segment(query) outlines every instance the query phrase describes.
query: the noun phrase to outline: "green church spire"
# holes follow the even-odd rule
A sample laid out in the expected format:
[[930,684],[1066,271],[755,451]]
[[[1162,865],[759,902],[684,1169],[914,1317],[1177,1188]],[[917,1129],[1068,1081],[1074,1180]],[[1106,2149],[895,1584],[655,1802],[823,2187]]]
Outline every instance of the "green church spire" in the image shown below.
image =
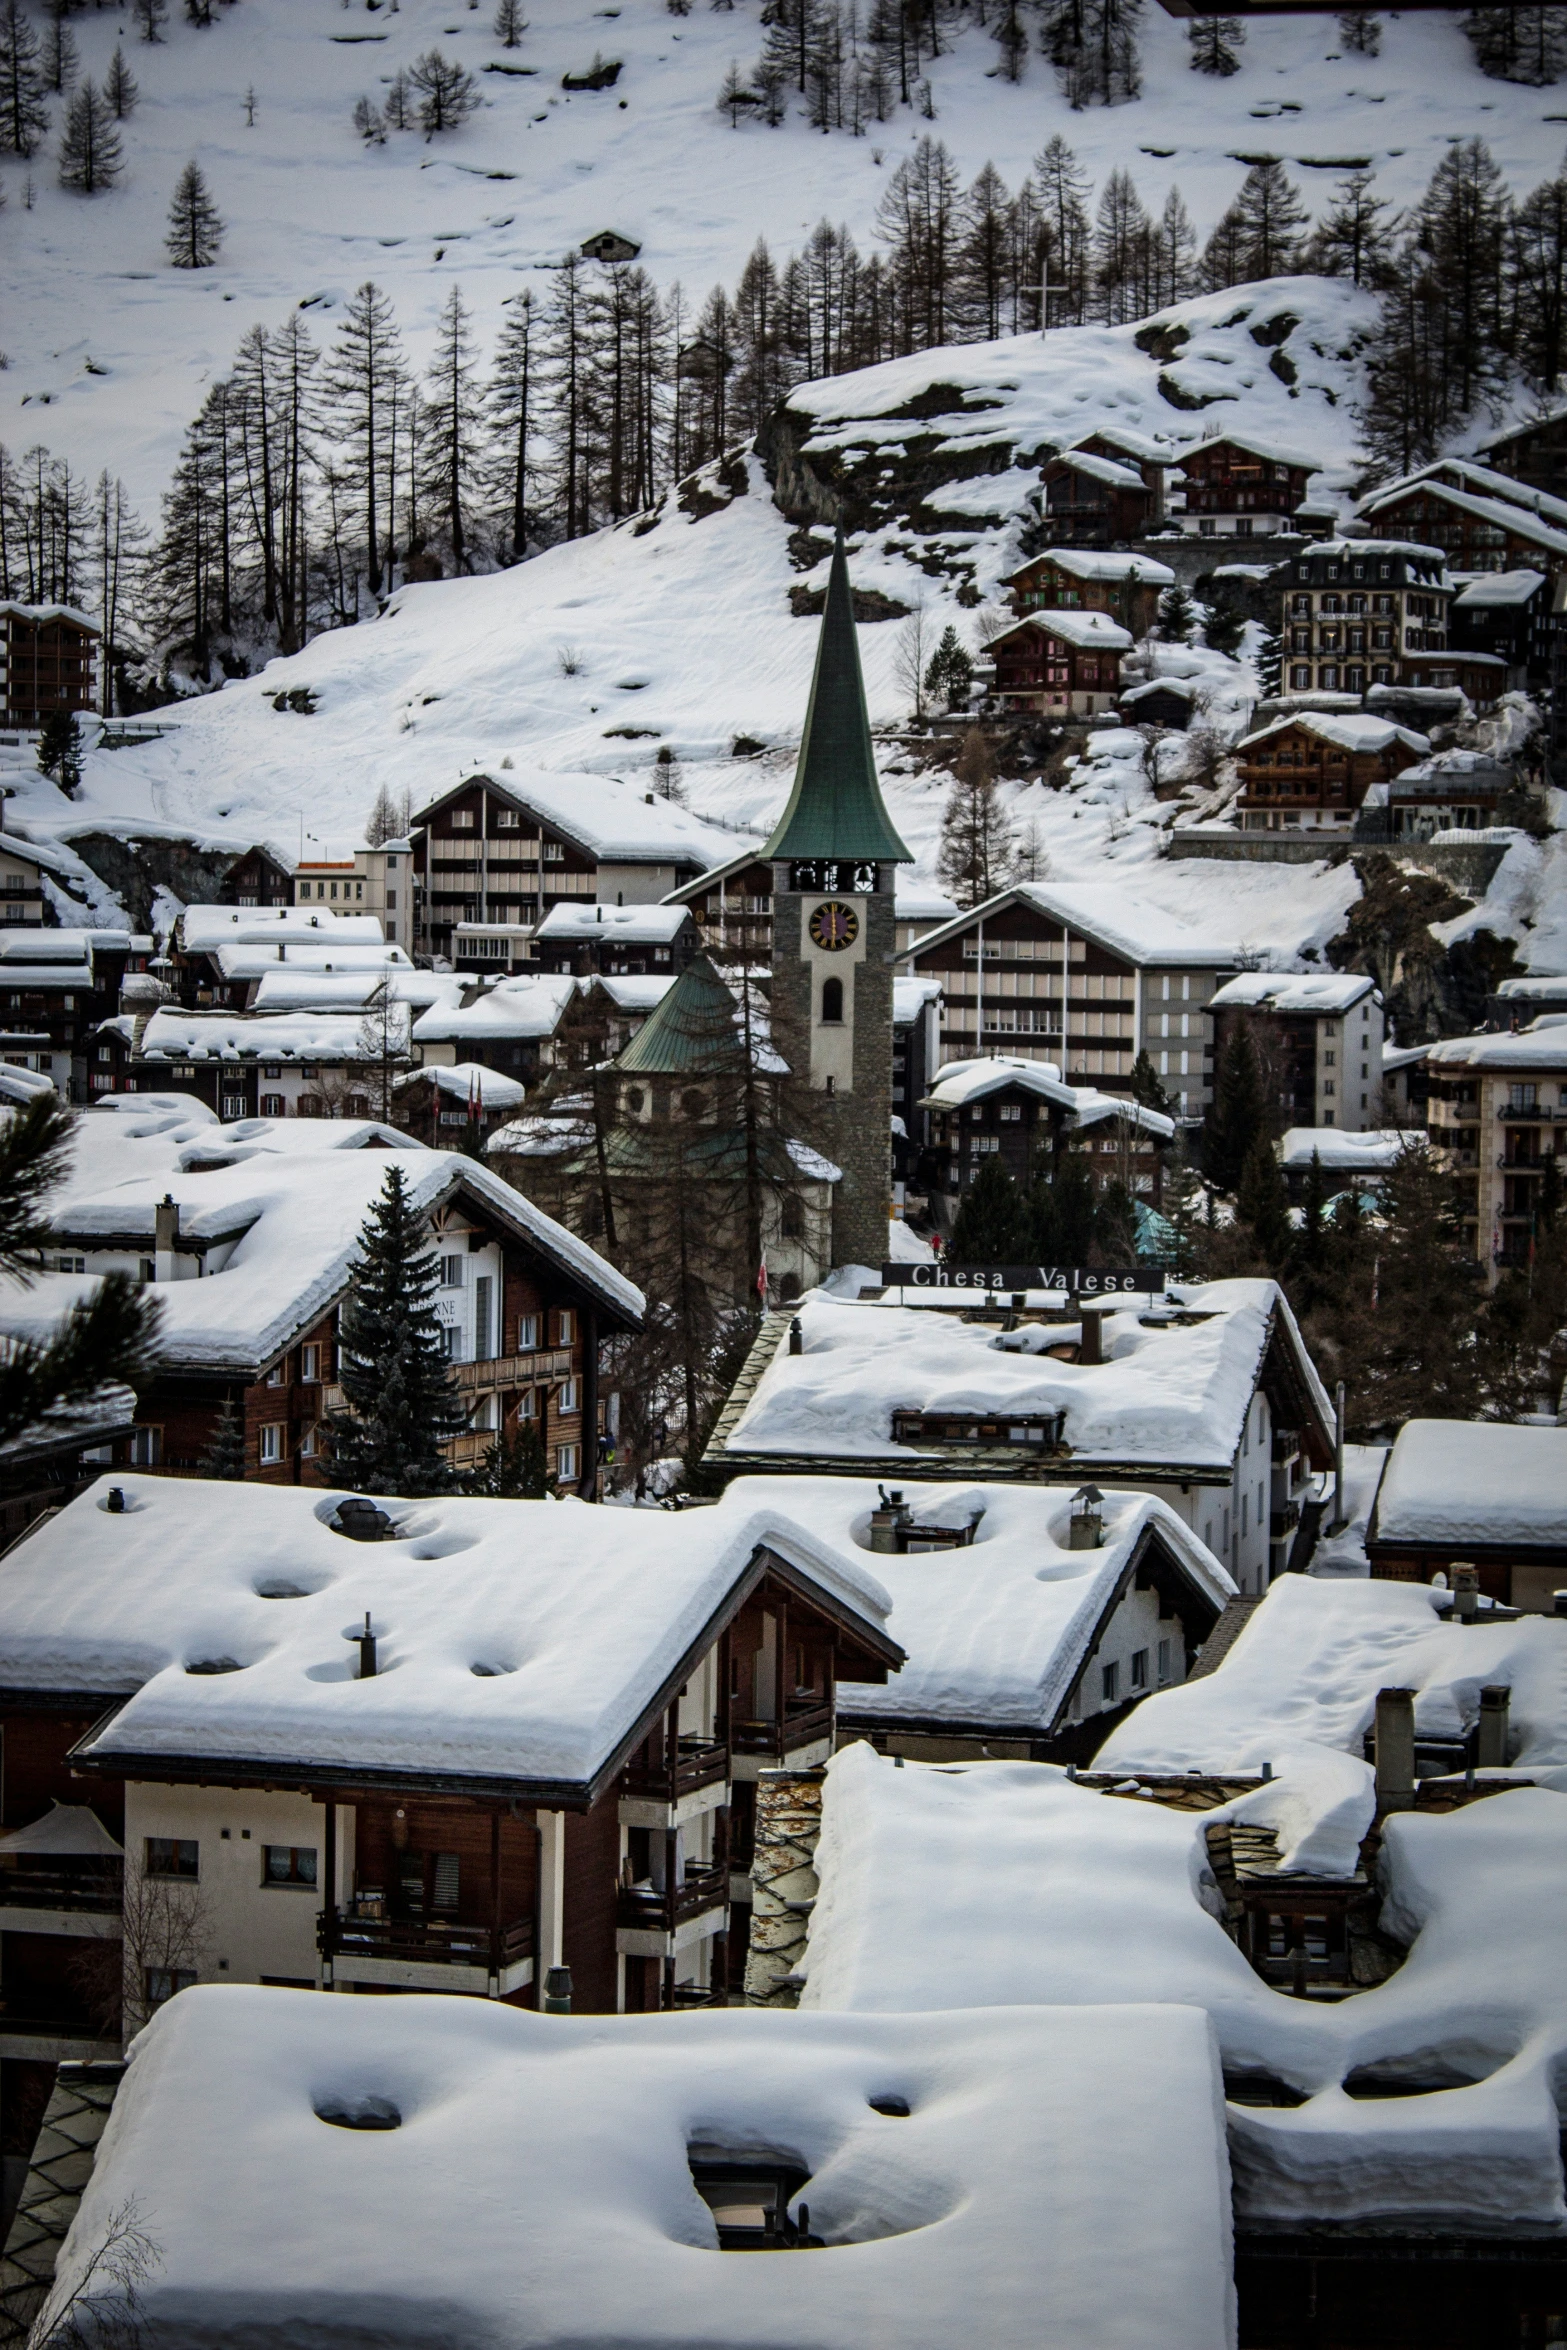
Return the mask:
[[792,793],[777,828],[761,854],[766,859],[913,862],[885,808],[875,770],[841,523],[832,557],[816,665]]

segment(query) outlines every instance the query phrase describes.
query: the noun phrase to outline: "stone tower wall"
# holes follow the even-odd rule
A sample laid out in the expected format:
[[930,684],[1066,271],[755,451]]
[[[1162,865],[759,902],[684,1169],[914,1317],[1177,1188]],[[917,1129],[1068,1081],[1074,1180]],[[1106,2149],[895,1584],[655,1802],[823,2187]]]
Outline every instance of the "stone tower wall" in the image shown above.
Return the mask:
[[[834,1196],[832,1262],[878,1266],[885,1260],[891,1179],[894,908],[894,868],[884,866],[877,893],[852,896],[832,892],[836,901],[854,905],[862,930],[854,949],[824,957],[809,943],[809,916],[828,899],[819,891],[804,896],[788,890],[788,866],[775,867],[772,1023],[774,1040],[795,1076],[791,1122],[812,1145],[843,1169]],[[843,980],[847,1035],[824,1040],[813,1016],[819,984],[825,974]],[[847,1079],[835,1072],[833,1090],[827,1091],[825,1059],[847,1068]],[[824,1041],[835,1049],[824,1056]]]

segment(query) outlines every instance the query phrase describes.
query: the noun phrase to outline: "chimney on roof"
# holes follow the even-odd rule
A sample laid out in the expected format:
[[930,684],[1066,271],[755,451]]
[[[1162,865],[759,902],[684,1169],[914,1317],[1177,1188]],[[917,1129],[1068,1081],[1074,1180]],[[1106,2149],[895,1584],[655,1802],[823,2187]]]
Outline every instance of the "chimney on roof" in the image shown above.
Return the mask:
[[1379,1810],[1388,1811],[1414,1808],[1415,1795],[1414,1691],[1408,1689],[1388,1688],[1377,1692],[1375,1716],[1375,1788]]
[[1102,1491],[1092,1484],[1085,1484],[1073,1497],[1069,1536],[1069,1549],[1073,1551],[1092,1550],[1102,1546]]
[[1474,1624],[1478,1613],[1479,1583],[1478,1569],[1471,1563],[1454,1562],[1452,1569],[1452,1583],[1454,1596],[1451,1619],[1464,1623]]
[[1510,1687],[1506,1685],[1486,1685],[1481,1688],[1476,1751],[1476,1767],[1506,1767],[1508,1758]]
[[1103,1317],[1100,1311],[1091,1311],[1085,1307],[1081,1316],[1081,1338],[1078,1359],[1080,1365],[1101,1366],[1105,1359],[1103,1351]]
[[158,1282],[172,1281],[175,1277],[175,1259],[180,1227],[180,1207],[167,1192],[155,1208],[155,1236],[154,1279]]
[[359,1675],[360,1679],[377,1677],[377,1642],[373,1632],[370,1611],[364,1613],[363,1631],[358,1638],[360,1660]]
[[878,1486],[879,1506],[870,1514],[870,1547],[873,1552],[891,1554],[898,1551],[898,1530],[910,1521],[912,1513],[899,1488],[890,1492]]

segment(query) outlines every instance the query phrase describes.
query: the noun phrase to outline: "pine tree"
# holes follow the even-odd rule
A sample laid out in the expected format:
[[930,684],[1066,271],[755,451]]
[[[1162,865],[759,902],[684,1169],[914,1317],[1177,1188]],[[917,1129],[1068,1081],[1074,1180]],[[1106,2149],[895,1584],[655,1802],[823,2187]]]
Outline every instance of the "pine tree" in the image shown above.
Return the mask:
[[1147,1048],[1143,1046],[1136,1055],[1130,1077],[1131,1097],[1137,1104],[1168,1116],[1174,1109],[1174,1101],[1161,1082]]
[[512,1439],[499,1436],[486,1452],[482,1466],[466,1487],[470,1493],[487,1497],[542,1499],[551,1491],[546,1450],[536,1420],[518,1418]]
[[427,138],[459,127],[480,104],[479,88],[473,76],[434,48],[418,59],[409,72],[409,81],[419,96],[419,120]]
[[530,522],[530,496],[535,470],[533,439],[537,424],[539,324],[531,290],[525,288],[503,303],[504,320],[487,393],[493,436],[494,471],[504,487],[509,526],[506,533],[510,560],[519,563],[527,553]]
[[220,1409],[212,1443],[201,1458],[201,1471],[207,1478],[223,1481],[240,1481],[244,1479],[247,1463],[246,1437],[243,1418],[237,1411],[232,1398],[225,1397]]
[[399,334],[390,300],[373,281],[365,281],[350,298],[326,364],[322,393],[332,413],[334,439],[344,454],[345,484],[362,532],[366,583],[372,596],[379,598],[390,561],[393,450],[392,417],[401,361]]
[[56,710],[47,714],[43,721],[36,755],[39,768],[56,782],[68,798],[74,797],[82,778],[82,735],[77,715],[72,711]]
[[1118,1177],[1113,1177],[1101,1187],[1095,1208],[1092,1261],[1106,1266],[1129,1268],[1137,1264],[1139,1252],[1139,1229],[1135,1201],[1127,1185]]
[[1146,311],[1144,296],[1148,270],[1151,224],[1129,173],[1118,169],[1112,172],[1101,195],[1094,232],[1093,274],[1100,315],[1111,325],[1124,323]]
[[1335,186],[1329,210],[1313,232],[1307,256],[1310,268],[1319,275],[1349,276],[1356,285],[1384,286],[1390,282],[1393,260],[1388,204],[1371,193],[1375,183],[1371,170],[1357,168]]
[[1232,1028],[1220,1058],[1213,1095],[1203,1128],[1203,1159],[1209,1179],[1219,1190],[1233,1192],[1239,1183],[1254,1144],[1265,1133],[1266,1119],[1262,1073],[1250,1022],[1242,1014]]
[[1057,70],[1062,92],[1075,110],[1091,104],[1118,104],[1137,98],[1142,90],[1137,35],[1141,14],[1141,0],[1047,0],[1040,36],[1041,46]]
[[1567,168],[1531,192],[1514,215],[1509,253],[1509,274],[1514,307],[1514,337],[1518,360],[1531,384],[1547,395],[1555,392],[1567,364],[1567,173]]
[[1206,647],[1232,659],[1238,652],[1247,626],[1246,618],[1239,606],[1225,601],[1219,601],[1208,607],[1203,633]]
[[1080,324],[1086,321],[1090,283],[1092,234],[1087,203],[1092,185],[1065,139],[1054,133],[1035,159],[1033,170],[1034,203],[1037,208],[1037,251],[1031,257],[1031,275],[1036,284],[1048,276],[1049,317],[1039,319],[1039,327]]
[[1151,241],[1153,263],[1149,291],[1154,308],[1164,308],[1184,298],[1195,289],[1197,278],[1195,265],[1196,235],[1180,191],[1172,187],[1167,196],[1165,205]]
[[1237,1210],[1242,1221],[1248,1226],[1258,1252],[1276,1277],[1284,1275],[1291,1252],[1293,1236],[1286,1185],[1276,1153],[1266,1132],[1259,1130],[1248,1152],[1237,1189]]
[[74,84],[79,70],[79,57],[74,37],[70,30],[64,5],[50,9],[42,54],[42,70],[47,87],[57,95],[65,95]]
[[178,179],[169,210],[165,249],[176,268],[199,269],[215,265],[222,244],[223,226],[200,166],[193,159],[184,167]]
[[48,126],[48,112],[44,97],[45,84],[37,37],[18,0],[0,0],[0,147],[26,158],[34,152]]
[[924,684],[925,691],[932,701],[942,703],[949,712],[966,703],[973,681],[973,664],[954,627],[948,624],[926,669]]
[[968,908],[986,901],[1010,882],[1014,843],[1014,827],[999,796],[989,749],[983,734],[976,728],[969,731],[961,747],[943,814],[938,855],[938,871],[943,884],[962,905]]
[[393,127],[403,131],[412,127],[416,111],[415,103],[408,73],[403,69],[398,69],[388,86],[384,106],[385,120]]
[[410,1204],[402,1168],[387,1170],[382,1193],[363,1225],[349,1293],[340,1316],[339,1377],[349,1409],[332,1415],[327,1424],[329,1473],[336,1483],[370,1494],[421,1495],[452,1491],[457,1477],[440,1447],[467,1429],[467,1414],[454,1381],[434,1303],[440,1272],[424,1216]]
[[[8,1443],[55,1408],[83,1404],[108,1383],[141,1384],[154,1358],[162,1308],[155,1292],[139,1287],[124,1273],[110,1273],[74,1305],[45,1340],[11,1339],[0,1359],[0,1443]],[[34,1277],[51,1234],[47,1204],[68,1171],[75,1119],[52,1091],[39,1094],[0,1124],[0,1269],[24,1293]]]
[[1238,71],[1241,63],[1239,52],[1247,37],[1242,19],[1226,17],[1205,17],[1191,21],[1188,27],[1191,69],[1215,77],[1229,77]]
[[1379,55],[1383,28],[1381,19],[1374,14],[1357,9],[1340,14],[1337,20],[1337,32],[1343,48],[1352,53],[1373,56]]
[[426,494],[443,514],[455,572],[469,568],[466,517],[479,457],[479,406],[475,383],[475,363],[469,315],[459,286],[453,284],[440,314],[437,347],[428,378],[432,394],[427,406],[429,434],[426,446]]
[[741,72],[736,61],[731,60],[718,95],[717,106],[719,113],[728,115],[731,128],[737,128],[741,116],[754,110],[757,103],[756,95]]
[[519,0],[499,0],[492,27],[495,37],[509,50],[517,48],[520,44],[522,36],[528,29],[528,21],[523,15]]
[[162,28],[168,17],[167,0],[132,0],[132,15],[140,30],[143,41],[148,44],[158,44],[162,38]]
[[1178,579],[1161,593],[1157,610],[1158,635],[1167,642],[1190,643],[1197,624],[1196,606],[1185,584]]
[[60,145],[59,176],[61,185],[85,195],[92,195],[112,186],[123,168],[123,148],[110,108],[92,81],[88,80],[70,101]]
[[1021,1262],[1087,1265],[1094,1249],[1097,1204],[1092,1176],[1084,1152],[1064,1144],[1057,1153],[1053,1167],[1037,1176],[1027,1195],[1028,1220],[1024,1235],[1029,1243]]
[[1241,273],[1233,282],[1252,282],[1295,272],[1301,264],[1303,233],[1307,224],[1306,210],[1282,163],[1274,159],[1252,165],[1232,208],[1238,248],[1236,259]]
[[1169,1269],[1179,1281],[1200,1278],[1205,1257],[1207,1228],[1204,1218],[1205,1197],[1201,1180],[1191,1160],[1185,1132],[1181,1132],[1164,1172],[1160,1212],[1172,1235]]
[[1023,1261],[1024,1225],[1023,1208],[1015,1182],[997,1157],[983,1160],[970,1188],[964,1195],[953,1225],[947,1253],[955,1262],[975,1264],[1005,1264]]
[[352,119],[354,129],[366,145],[386,143],[386,122],[374,100],[362,93],[355,103]]
[[1274,697],[1282,691],[1282,675],[1283,655],[1282,640],[1278,629],[1270,623],[1263,626],[1259,643],[1253,658],[1261,697]]
[[117,44],[105,76],[104,93],[117,120],[126,119],[134,110],[139,97],[139,86],[125,61],[122,48]]
[[1560,5],[1528,7],[1500,7],[1472,9],[1465,18],[1465,28],[1481,71],[1489,77],[1535,87],[1553,85],[1561,76],[1567,53],[1567,30]]
[[1293,1246],[1293,1268],[1290,1286],[1292,1301],[1301,1316],[1314,1312],[1329,1293],[1329,1270],[1332,1258],[1334,1231],[1328,1213],[1327,1184],[1319,1152],[1314,1149],[1308,1168],[1302,1206],[1301,1224]]

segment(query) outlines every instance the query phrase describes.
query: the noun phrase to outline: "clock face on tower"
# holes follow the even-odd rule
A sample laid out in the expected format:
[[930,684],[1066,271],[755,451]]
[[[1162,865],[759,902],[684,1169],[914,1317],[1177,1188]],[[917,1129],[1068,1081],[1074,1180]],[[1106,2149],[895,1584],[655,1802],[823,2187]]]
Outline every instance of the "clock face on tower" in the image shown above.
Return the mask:
[[815,947],[828,951],[839,951],[851,947],[859,934],[859,915],[853,906],[837,901],[830,901],[816,907],[809,919],[809,935]]

